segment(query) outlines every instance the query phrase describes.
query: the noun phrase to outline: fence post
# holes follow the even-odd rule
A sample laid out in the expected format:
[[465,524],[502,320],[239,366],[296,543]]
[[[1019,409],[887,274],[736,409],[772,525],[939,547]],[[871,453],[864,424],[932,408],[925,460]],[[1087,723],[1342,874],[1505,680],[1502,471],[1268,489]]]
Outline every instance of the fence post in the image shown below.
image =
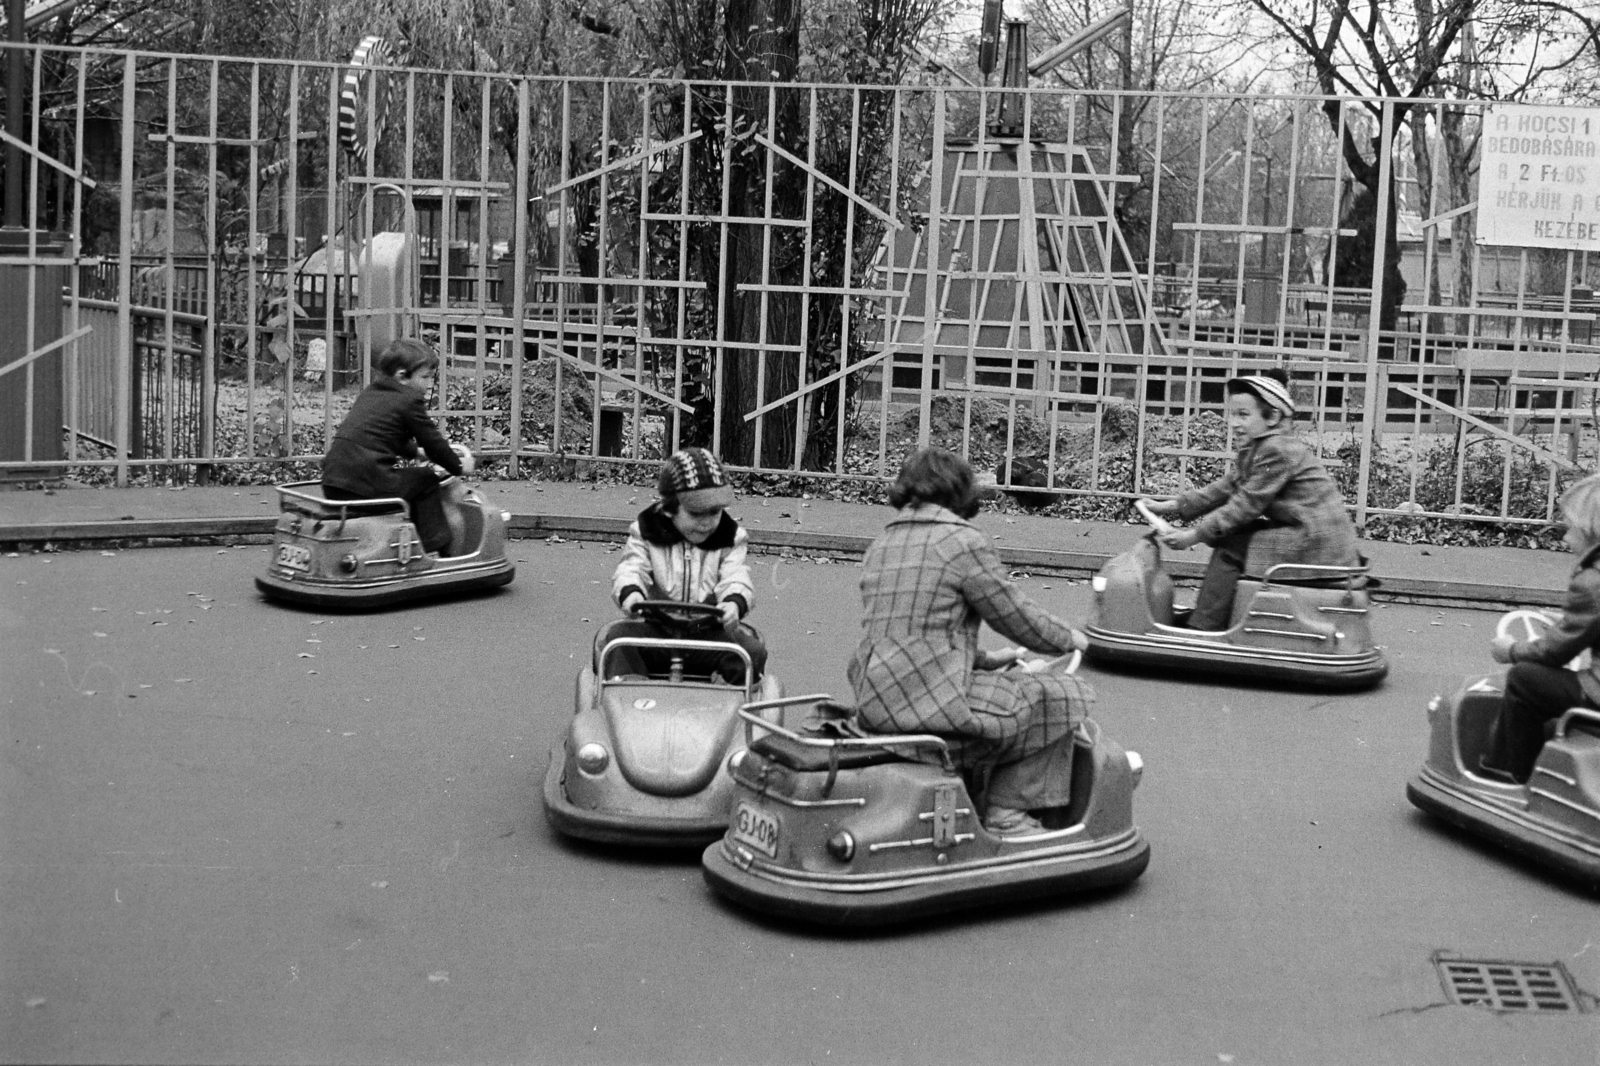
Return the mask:
[[[945,113],[947,104],[944,88],[935,88],[933,143],[929,184],[930,189],[927,225],[924,247],[926,256],[926,281],[921,376],[919,391],[919,416],[918,449],[927,447],[931,440],[931,409],[933,390],[934,349],[940,337],[939,302],[939,252],[946,142]],[[891,350],[884,368],[882,401],[887,411],[892,391],[895,353]]]
[[130,429],[133,416],[132,373],[134,338],[131,313],[132,251],[134,220],[134,161],[136,124],[136,56],[130,53],[124,57],[119,204],[120,216],[118,298],[118,342],[116,350],[115,408],[116,486],[127,487],[129,475]]
[[1382,342],[1381,320],[1386,276],[1392,170],[1394,102],[1386,98],[1383,103],[1378,155],[1379,179],[1377,193],[1371,293],[1369,307],[1363,415],[1363,429],[1358,481],[1355,522],[1359,529],[1364,529],[1367,520],[1369,487],[1373,454],[1381,430],[1378,392],[1380,388],[1379,357]]
[[[519,477],[522,440],[522,400],[526,331],[526,284],[528,257],[528,171],[530,163],[529,84],[525,77],[517,82],[517,134],[512,251],[513,258],[511,311],[513,318],[510,359],[512,382],[509,434],[510,440],[509,477]],[[640,319],[642,323],[644,308],[641,300]],[[648,188],[643,202],[648,205]]]

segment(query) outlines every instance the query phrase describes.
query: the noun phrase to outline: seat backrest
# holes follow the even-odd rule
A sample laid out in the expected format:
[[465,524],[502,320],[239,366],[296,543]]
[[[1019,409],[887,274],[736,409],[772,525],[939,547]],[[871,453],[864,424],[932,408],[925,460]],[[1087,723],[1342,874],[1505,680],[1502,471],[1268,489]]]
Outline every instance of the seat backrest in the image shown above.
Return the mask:
[[751,750],[777,764],[798,772],[828,772],[834,769],[855,769],[893,762],[910,761],[890,749],[836,744],[821,746],[800,743],[787,737],[772,732],[756,739],[750,746]]

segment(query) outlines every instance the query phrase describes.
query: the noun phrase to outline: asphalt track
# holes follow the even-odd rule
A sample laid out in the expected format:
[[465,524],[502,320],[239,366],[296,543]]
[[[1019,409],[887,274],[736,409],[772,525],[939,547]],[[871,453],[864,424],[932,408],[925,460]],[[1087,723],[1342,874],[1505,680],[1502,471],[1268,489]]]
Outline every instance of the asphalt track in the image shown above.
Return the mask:
[[[1600,1013],[1532,1017],[1447,1005],[1433,956],[1563,963],[1583,990],[1600,993],[1600,901],[1438,827],[1407,805],[1403,787],[1423,756],[1426,698],[1487,664],[1493,613],[1385,604],[1374,622],[1393,662],[1389,680],[1373,693],[1326,696],[1094,672],[1102,726],[1147,761],[1135,812],[1154,849],[1148,873],[1122,892],[851,937],[791,928],[724,907],[704,888],[696,861],[565,845],[547,831],[537,797],[547,752],[570,716],[574,675],[596,625],[612,614],[604,589],[616,557],[603,546],[517,541],[518,580],[501,595],[363,616],[291,611],[259,601],[250,582],[266,557],[259,546],[0,557],[0,743],[0,1058],[7,1062],[274,1063],[945,1063],[1600,1063]],[[756,558],[757,615],[787,690],[839,692],[858,623],[855,565]],[[1089,589],[1062,578],[1019,577],[1026,591],[1066,617],[1082,617]]]

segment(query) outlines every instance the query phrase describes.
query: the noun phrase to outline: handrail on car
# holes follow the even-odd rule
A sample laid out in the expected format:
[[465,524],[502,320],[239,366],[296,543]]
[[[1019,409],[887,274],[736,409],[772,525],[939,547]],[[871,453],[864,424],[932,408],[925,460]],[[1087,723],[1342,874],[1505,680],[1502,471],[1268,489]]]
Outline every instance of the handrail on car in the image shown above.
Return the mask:
[[953,770],[954,766],[947,742],[941,737],[930,734],[877,734],[865,737],[842,737],[830,738],[808,737],[761,717],[757,712],[766,709],[835,700],[830,694],[822,693],[782,698],[744,704],[737,713],[746,721],[747,744],[754,742],[753,730],[757,727],[775,733],[804,746],[820,748],[930,748],[937,752],[946,770]]
[[321,486],[319,481],[307,481],[275,486],[280,496],[289,496],[323,508],[337,508],[342,531],[343,524],[349,520],[348,510],[352,506],[399,505],[407,520],[411,520],[410,504],[404,499],[399,497],[377,497],[347,500],[330,500],[325,497],[295,490],[310,486]]
[[1264,582],[1272,582],[1274,574],[1281,570],[1321,572],[1333,577],[1342,577],[1365,576],[1370,572],[1370,565],[1365,563],[1357,566],[1345,566],[1292,562],[1277,563],[1267,569],[1263,578]]
[[1576,719],[1600,725],[1600,713],[1587,708],[1573,707],[1564,712],[1558,720],[1555,729],[1554,736],[1559,739],[1566,737],[1571,722]]
[[683,650],[685,644],[694,643],[696,652],[728,652],[736,654],[743,660],[745,668],[745,706],[749,706],[754,687],[753,663],[747,650],[739,644],[727,641],[705,641],[648,637],[620,636],[607,641],[601,651],[598,664],[597,679],[601,688],[616,682],[606,680],[605,670],[607,657],[614,648],[627,647],[653,648],[661,650]]

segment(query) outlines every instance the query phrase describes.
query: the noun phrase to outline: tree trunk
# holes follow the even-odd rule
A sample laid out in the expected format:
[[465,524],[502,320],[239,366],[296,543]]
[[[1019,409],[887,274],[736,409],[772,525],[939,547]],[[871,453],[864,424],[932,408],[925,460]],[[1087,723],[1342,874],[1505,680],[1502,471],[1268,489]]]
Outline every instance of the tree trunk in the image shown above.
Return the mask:
[[[1393,331],[1397,323],[1399,306],[1406,292],[1406,285],[1400,269],[1400,252],[1397,230],[1396,192],[1392,175],[1385,195],[1380,196],[1383,152],[1392,151],[1392,143],[1384,144],[1381,134],[1370,139],[1374,157],[1370,163],[1362,156],[1352,131],[1346,129],[1343,153],[1346,164],[1359,188],[1340,223],[1342,227],[1356,230],[1355,236],[1341,239],[1335,265],[1335,284],[1342,287],[1378,287],[1380,295],[1379,331]],[[1379,201],[1386,205],[1387,224],[1382,273],[1374,270]],[[1337,131],[1338,127],[1338,104],[1324,105]],[[1396,126],[1405,119],[1404,113],[1393,116]]]
[[790,403],[767,414],[761,422],[761,454],[756,451],[757,423],[744,417],[769,401],[796,390],[803,353],[772,349],[776,346],[799,346],[803,333],[802,304],[798,293],[779,293],[750,288],[766,284],[800,284],[803,259],[799,230],[762,224],[770,208],[772,217],[797,218],[804,209],[803,184],[795,167],[777,159],[754,139],[759,132],[779,144],[794,145],[799,101],[794,92],[777,89],[773,83],[793,81],[799,55],[799,0],[729,0],[725,18],[726,51],[725,80],[761,82],[733,86],[733,112],[725,149],[728,154],[728,215],[757,221],[729,224],[726,257],[721,275],[724,315],[722,339],[736,346],[724,349],[721,400],[722,458],[737,465],[787,467],[793,464],[797,404]]

